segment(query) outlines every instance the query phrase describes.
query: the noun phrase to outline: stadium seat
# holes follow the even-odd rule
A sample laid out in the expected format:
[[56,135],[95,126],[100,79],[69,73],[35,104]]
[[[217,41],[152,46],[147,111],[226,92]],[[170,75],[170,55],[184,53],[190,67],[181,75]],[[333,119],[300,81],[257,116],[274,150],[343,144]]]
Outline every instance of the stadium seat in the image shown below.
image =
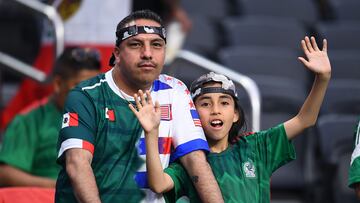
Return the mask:
[[[329,56],[331,61],[332,69],[332,79],[349,79],[360,80],[360,49],[358,50],[330,50],[329,52]],[[331,43],[330,41],[330,46],[332,46]]]
[[335,203],[341,203],[345,202],[347,203],[356,202],[354,196],[355,196],[353,191],[347,187],[348,173],[351,155],[354,143],[354,131],[359,117],[358,115],[344,114],[323,114],[318,120],[316,127],[318,132],[321,157],[321,162],[318,166],[322,172],[321,181],[323,188],[328,188],[327,191],[322,194],[323,198],[333,198]]
[[237,2],[239,12],[244,15],[251,16],[263,16],[268,17],[270,16],[286,18],[292,18],[300,21],[308,25],[313,23],[317,21],[318,15],[314,1],[310,0],[277,0],[273,1],[261,0],[236,0]]
[[195,15],[200,15],[213,20],[221,19],[229,15],[229,9],[228,0],[199,0],[193,1],[195,0],[183,0],[181,1],[180,1],[182,6],[184,9],[190,16]]
[[360,114],[360,51],[352,50],[330,50],[329,55],[332,66],[332,78],[329,85],[322,109],[322,113],[341,113]]
[[307,71],[297,59],[296,52],[290,49],[270,47],[239,47],[232,47],[221,49],[218,56],[221,63],[240,73],[244,74],[255,80],[259,87],[262,98],[262,111],[273,111],[277,112],[280,111],[296,113],[306,97],[308,78]]
[[[314,172],[312,168],[314,148],[312,137],[314,137],[309,132],[311,131],[306,131],[294,139],[294,143],[296,151],[296,160],[293,161],[281,167],[275,171],[271,178],[271,192],[272,202],[277,199],[281,199],[286,202],[292,202],[289,200],[299,200],[303,202],[307,199],[312,190],[311,185],[312,187]],[[292,118],[295,114],[285,113],[266,113],[266,112],[262,114],[261,125],[261,129],[267,129],[271,127],[275,126],[288,120]],[[284,200],[284,194],[286,194],[286,201]]]
[[215,22],[203,16],[197,15],[195,16],[191,16],[192,24],[192,28],[186,37],[183,48],[197,53],[205,56],[212,57],[217,49],[219,45],[220,40],[219,39]]
[[337,164],[337,168],[334,182],[333,186],[334,198],[334,202],[337,203],[355,203],[359,202],[356,197],[354,190],[348,187],[348,174],[350,165],[350,161],[352,152],[348,151],[349,152],[345,152],[339,156],[339,161]]
[[226,42],[228,46],[234,46],[238,45],[245,46],[262,46],[283,47],[295,49],[299,49],[299,43],[301,39],[303,39],[306,34],[306,29],[300,22],[293,19],[289,19],[270,17],[242,17],[238,18],[231,18],[225,19],[222,23],[224,30],[224,34]]
[[359,11],[360,5],[360,1],[356,0],[330,0],[331,6],[335,14],[335,18],[340,21],[360,21],[360,15]]
[[354,50],[356,51],[360,50],[360,38],[356,36],[360,36],[360,22],[341,21],[333,21],[335,22],[327,23],[322,23],[318,24],[315,26],[318,34],[322,37],[320,38],[326,38],[329,42],[329,48],[332,50],[338,49],[349,50]]
[[196,79],[209,71],[203,68],[185,60],[177,58],[168,66],[163,68],[163,73],[173,76],[179,79],[186,84],[189,89],[191,84],[195,79]]
[[317,125],[318,133],[319,131],[320,148],[322,156],[325,162],[331,164],[336,165],[340,159],[340,155],[344,152],[352,151],[353,147],[353,142],[354,130],[358,120],[358,115],[344,114],[324,114],[319,117]]
[[334,79],[330,81],[324,100],[321,110],[322,113],[337,113],[352,114],[356,114],[360,115],[360,80],[342,79]]

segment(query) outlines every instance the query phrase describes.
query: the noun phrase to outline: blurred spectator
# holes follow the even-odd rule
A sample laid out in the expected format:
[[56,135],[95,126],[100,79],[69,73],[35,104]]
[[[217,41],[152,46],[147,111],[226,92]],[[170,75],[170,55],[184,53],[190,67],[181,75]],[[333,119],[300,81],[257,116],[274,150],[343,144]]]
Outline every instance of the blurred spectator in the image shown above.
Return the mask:
[[348,180],[349,187],[354,188],[357,196],[360,201],[360,198],[360,153],[360,128],[360,120],[355,130],[355,147],[352,154],[351,159],[351,163],[349,171],[349,182]]
[[20,112],[10,124],[6,130],[2,146],[0,146],[0,186],[27,186],[50,187],[55,187],[55,182],[60,168],[56,163],[57,154],[56,153],[56,146],[58,138],[58,132],[61,127],[62,115],[62,110],[68,92],[77,84],[81,81],[94,76],[100,73],[100,55],[97,49],[73,47],[68,47],[62,54],[55,64],[52,77],[52,82],[54,93],[50,96],[35,102]]

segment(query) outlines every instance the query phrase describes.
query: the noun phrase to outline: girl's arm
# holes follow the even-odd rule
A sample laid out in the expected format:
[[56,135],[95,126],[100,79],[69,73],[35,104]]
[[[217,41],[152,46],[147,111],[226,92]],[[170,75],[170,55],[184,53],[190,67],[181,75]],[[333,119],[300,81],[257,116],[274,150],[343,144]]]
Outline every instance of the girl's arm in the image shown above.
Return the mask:
[[[133,95],[135,100],[137,109],[131,104],[128,105],[138,119],[144,130],[145,135],[146,147],[146,163],[148,180],[149,186],[154,192],[159,193],[167,192],[173,188],[174,184],[171,178],[168,174],[164,173],[159,156],[158,143],[158,137],[160,121],[160,104],[156,101],[154,105],[149,91],[146,91],[146,95],[147,99],[145,99],[145,94],[140,89],[137,94]],[[140,96],[140,101],[138,96],[138,95]]]
[[309,94],[297,115],[291,119],[285,122],[284,124],[288,139],[292,139],[305,129],[311,126],[315,125],[320,109],[331,75],[331,67],[329,59],[327,53],[327,42],[324,38],[322,50],[319,49],[316,42],[314,37],[309,38],[305,36],[305,39],[301,41],[301,45],[307,60],[305,58],[301,57],[298,58],[308,69],[315,73],[315,79],[311,90]]

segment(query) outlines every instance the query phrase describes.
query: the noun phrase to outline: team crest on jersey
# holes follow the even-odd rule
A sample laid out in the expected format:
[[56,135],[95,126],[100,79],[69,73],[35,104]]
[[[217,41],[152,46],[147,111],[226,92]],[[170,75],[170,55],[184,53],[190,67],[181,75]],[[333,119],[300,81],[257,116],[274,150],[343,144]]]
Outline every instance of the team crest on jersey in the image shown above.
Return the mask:
[[161,120],[169,121],[173,119],[172,118],[171,104],[162,104],[164,105],[160,105],[161,116]]
[[254,165],[252,161],[250,160],[249,160],[244,163],[243,164],[243,169],[245,177],[250,178],[256,178],[256,170]]
[[114,110],[110,109],[106,107],[105,110],[105,118],[106,118],[110,121],[115,121],[115,114]]

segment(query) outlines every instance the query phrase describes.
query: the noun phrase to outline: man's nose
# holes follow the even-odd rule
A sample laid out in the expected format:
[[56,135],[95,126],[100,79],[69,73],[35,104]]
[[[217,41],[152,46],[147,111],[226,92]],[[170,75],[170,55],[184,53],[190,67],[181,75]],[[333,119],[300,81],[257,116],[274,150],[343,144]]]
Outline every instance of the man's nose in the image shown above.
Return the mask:
[[142,49],[141,52],[141,58],[146,59],[152,59],[152,53],[151,46],[149,44],[145,44]]

